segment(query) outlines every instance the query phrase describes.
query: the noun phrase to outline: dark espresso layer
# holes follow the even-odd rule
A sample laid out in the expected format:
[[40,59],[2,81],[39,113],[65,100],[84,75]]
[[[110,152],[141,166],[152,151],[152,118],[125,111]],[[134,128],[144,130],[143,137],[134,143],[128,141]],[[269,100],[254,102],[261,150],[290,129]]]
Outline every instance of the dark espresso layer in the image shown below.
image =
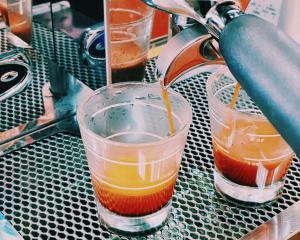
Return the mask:
[[113,83],[123,82],[136,81],[142,81],[144,76],[146,63],[146,60],[143,61],[135,65],[129,67],[112,69],[112,75]]
[[111,55],[112,75],[112,79],[113,83],[121,82],[138,81],[142,81],[144,76],[146,64],[146,54],[136,43],[132,42],[120,42],[118,43],[113,43],[111,46]]

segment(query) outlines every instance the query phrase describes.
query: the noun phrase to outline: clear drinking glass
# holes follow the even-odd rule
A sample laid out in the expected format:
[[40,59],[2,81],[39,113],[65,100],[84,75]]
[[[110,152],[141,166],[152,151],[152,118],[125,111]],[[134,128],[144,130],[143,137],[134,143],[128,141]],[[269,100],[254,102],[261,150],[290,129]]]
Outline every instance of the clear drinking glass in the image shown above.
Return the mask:
[[9,23],[8,32],[8,40],[14,45],[18,47],[25,48],[30,48],[31,41],[32,35],[32,0],[7,0],[8,12],[8,19]]
[[215,73],[210,76],[207,83],[207,88],[210,116],[211,127],[215,164],[214,180],[217,191],[230,200],[242,204],[262,204],[274,200],[280,196],[284,183],[284,178],[292,161],[294,155],[291,149],[246,93],[242,88],[239,92],[236,103],[234,108],[229,107],[237,83],[236,81],[226,66],[219,66]]
[[153,16],[154,10],[139,0],[126,0],[128,1],[111,0],[109,3],[109,14],[110,50],[112,78],[112,83],[134,81],[143,81],[147,59],[147,55],[149,48],[152,28]]
[[173,109],[172,113],[176,131],[174,135],[170,136],[167,110],[161,95],[161,89],[159,85],[142,83],[120,83],[101,88],[80,105],[78,109],[78,119],[82,138],[85,148],[101,221],[111,228],[119,231],[135,233],[159,227],[166,221],[171,206],[170,202],[177,176],[189,128],[192,118],[192,111],[188,102],[179,94],[169,89],[169,97]]

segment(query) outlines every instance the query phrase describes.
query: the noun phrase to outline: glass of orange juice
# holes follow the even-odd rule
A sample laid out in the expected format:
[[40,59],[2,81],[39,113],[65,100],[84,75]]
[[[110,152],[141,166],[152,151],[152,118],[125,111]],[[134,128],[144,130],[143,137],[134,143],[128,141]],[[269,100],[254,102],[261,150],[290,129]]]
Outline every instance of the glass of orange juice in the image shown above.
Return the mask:
[[215,186],[217,191],[226,198],[240,204],[247,205],[263,204],[274,200],[280,196],[284,183],[284,179],[294,156],[293,152],[284,140],[267,119],[263,115],[259,109],[246,93],[243,89],[240,90],[234,107],[229,107],[237,83],[236,81],[226,66],[221,66],[216,69],[215,73],[210,76],[207,83],[207,88],[213,146],[215,168],[214,177]]
[[112,83],[135,81],[143,81],[147,60],[147,56],[150,44],[151,35],[154,10],[143,2],[139,0],[109,0],[109,24],[110,42],[109,46],[112,78]]
[[78,120],[87,158],[101,221],[106,224],[109,228],[123,232],[136,233],[160,227],[167,219],[171,205],[171,200],[189,128],[192,118],[192,111],[188,102],[179,94],[169,89],[169,99],[172,106],[172,113],[175,130],[174,134],[169,135],[169,123],[167,110],[161,92],[161,88],[158,84],[135,83],[120,83],[104,87],[98,90],[78,107]]
[[240,3],[243,10],[247,10],[246,9],[249,4],[250,0],[239,0]]
[[7,10],[7,0],[0,0],[0,20],[2,19],[6,25],[8,25],[8,21]]
[[8,39],[11,43],[17,47],[24,48],[31,48],[30,43],[31,45],[32,33],[32,0],[7,0],[8,12]]

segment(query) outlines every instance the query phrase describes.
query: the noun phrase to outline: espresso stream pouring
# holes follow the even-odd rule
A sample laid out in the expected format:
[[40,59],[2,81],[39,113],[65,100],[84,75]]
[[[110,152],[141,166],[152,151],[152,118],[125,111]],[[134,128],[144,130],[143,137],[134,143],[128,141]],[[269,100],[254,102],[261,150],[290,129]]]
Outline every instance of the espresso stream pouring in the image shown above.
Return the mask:
[[208,0],[204,1],[176,0],[171,1],[161,0],[144,0],[148,5],[171,13],[178,14],[193,18],[200,23],[184,30],[170,40],[157,60],[157,72],[164,81],[164,86],[168,87],[187,71],[200,66],[210,64],[215,64],[223,60],[217,52],[220,52],[232,73],[251,98],[255,101],[265,115],[293,149],[298,156],[300,156],[300,57],[300,45],[282,31],[273,25],[253,15],[244,14],[240,7],[239,2],[226,0],[214,1]]

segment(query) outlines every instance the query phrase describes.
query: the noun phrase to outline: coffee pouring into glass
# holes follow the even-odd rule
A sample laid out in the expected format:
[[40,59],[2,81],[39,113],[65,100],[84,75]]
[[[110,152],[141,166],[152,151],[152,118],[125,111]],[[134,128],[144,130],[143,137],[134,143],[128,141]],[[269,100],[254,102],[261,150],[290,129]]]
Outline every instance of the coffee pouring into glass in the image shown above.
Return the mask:
[[[300,51],[300,45],[279,28],[256,16],[244,13],[238,0],[143,0],[147,5],[177,15],[182,15],[193,19],[199,23],[185,29],[169,40],[157,61],[157,75],[163,80],[162,85],[167,88],[188,71],[199,66],[217,64],[224,60],[237,80],[287,142],[293,149],[298,156],[300,156]],[[299,11],[297,13],[289,16],[295,22],[295,17],[300,17],[299,0],[285,0],[282,7],[285,11]],[[290,15],[286,12],[285,17]]]

